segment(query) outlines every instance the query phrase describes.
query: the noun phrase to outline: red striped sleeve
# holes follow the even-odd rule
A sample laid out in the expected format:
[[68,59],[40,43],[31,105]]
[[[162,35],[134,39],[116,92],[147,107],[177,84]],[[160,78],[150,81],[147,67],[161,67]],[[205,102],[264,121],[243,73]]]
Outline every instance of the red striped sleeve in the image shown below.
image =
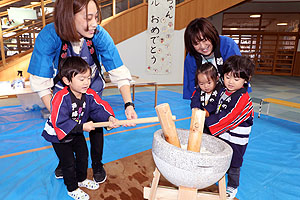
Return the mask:
[[57,127],[57,123],[58,117],[60,110],[61,105],[63,101],[64,96],[69,93],[66,86],[65,88],[61,90],[55,94],[52,100],[51,117],[51,121],[54,128],[56,134],[59,140],[63,139],[67,134],[61,129]]
[[89,94],[93,95],[95,100],[97,104],[99,104],[103,106],[105,110],[115,117],[115,115],[112,108],[108,103],[108,102],[105,101],[101,99],[99,95],[93,90],[89,88],[86,93]]
[[194,92],[192,94],[191,99],[193,97],[196,92],[196,90],[194,90]]
[[[209,128],[212,134],[212,135],[216,136],[226,131],[231,130],[235,128],[245,121],[252,115],[253,115],[253,106],[251,101],[249,101],[249,95],[242,95],[232,110],[227,112],[225,110],[218,114],[217,115],[221,118],[219,118],[215,115],[211,116],[216,120],[213,124],[209,125]],[[225,115],[223,114],[226,113]]]

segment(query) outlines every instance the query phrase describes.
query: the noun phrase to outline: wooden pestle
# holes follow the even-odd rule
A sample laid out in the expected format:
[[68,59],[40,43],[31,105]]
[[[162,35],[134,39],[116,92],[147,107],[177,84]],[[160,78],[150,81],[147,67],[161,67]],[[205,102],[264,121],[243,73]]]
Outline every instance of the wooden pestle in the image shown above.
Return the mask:
[[189,150],[195,152],[200,152],[201,147],[202,137],[204,126],[205,116],[206,112],[197,108],[193,108],[192,111],[191,123],[190,127],[188,145],[187,150]]
[[[135,124],[150,123],[159,122],[159,121],[158,117],[150,117],[146,118],[141,118],[129,120],[120,120],[115,124],[120,125],[129,124],[127,123]],[[94,127],[106,127],[110,126],[110,123],[112,122],[96,122],[98,123],[94,123]],[[176,120],[176,116],[171,116],[172,121],[173,120]]]
[[169,104],[168,103],[164,103],[155,107],[161,125],[166,141],[173,145],[177,146],[177,147],[181,148],[180,142],[178,137],[177,132],[174,121],[172,119],[172,115]]

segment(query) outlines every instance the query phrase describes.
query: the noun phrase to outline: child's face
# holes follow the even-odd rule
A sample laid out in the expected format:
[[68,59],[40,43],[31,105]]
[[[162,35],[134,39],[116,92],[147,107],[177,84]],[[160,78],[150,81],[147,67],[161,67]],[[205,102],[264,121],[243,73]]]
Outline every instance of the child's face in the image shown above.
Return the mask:
[[91,77],[90,70],[88,70],[84,73],[80,73],[73,77],[71,82],[68,84],[71,90],[77,98],[81,98],[82,93],[86,93],[86,92],[90,85],[91,81]]
[[209,94],[213,91],[216,85],[215,81],[214,81],[209,77],[205,74],[202,73],[198,74],[197,79],[198,77],[198,84],[202,91],[203,91]]
[[231,72],[224,74],[224,84],[227,89],[230,93],[232,93],[242,88],[244,84],[245,83],[246,83],[245,79],[237,77],[234,77],[233,73]]

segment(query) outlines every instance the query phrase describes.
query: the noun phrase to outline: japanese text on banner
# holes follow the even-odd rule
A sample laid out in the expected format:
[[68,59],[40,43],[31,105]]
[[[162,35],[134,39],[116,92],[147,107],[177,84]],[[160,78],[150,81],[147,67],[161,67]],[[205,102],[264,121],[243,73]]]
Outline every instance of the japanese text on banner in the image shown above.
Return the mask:
[[147,71],[152,74],[166,74],[170,73],[172,64],[172,42],[174,33],[175,11],[175,0],[148,0],[148,19],[147,42],[147,54],[146,52]]

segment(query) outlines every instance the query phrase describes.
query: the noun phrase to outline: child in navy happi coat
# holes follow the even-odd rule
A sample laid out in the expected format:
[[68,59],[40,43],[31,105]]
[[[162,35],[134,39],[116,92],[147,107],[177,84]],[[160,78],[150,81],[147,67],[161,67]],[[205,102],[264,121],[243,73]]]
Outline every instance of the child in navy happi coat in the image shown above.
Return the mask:
[[228,58],[224,64],[223,69],[223,75],[225,88],[218,94],[216,101],[205,106],[205,109],[209,115],[205,120],[205,124],[209,129],[212,135],[220,138],[229,144],[233,150],[233,155],[230,167],[227,172],[228,178],[227,189],[227,193],[230,199],[233,199],[236,195],[239,184],[240,168],[242,166],[243,158],[248,142],[253,122],[254,113],[253,108],[252,101],[247,91],[248,83],[252,75],[254,68],[254,64],[248,57],[235,55]]
[[98,183],[87,179],[88,155],[88,150],[83,131],[87,131],[88,132],[95,129],[93,121],[97,122],[108,121],[112,122],[110,128],[116,128],[115,122],[118,120],[114,116],[113,110],[107,102],[102,100],[98,94],[93,90],[89,88],[91,80],[91,70],[88,64],[80,57],[68,57],[59,64],[59,76],[66,86],[55,94],[51,101],[51,115],[47,121],[42,135],[47,141],[51,142],[54,149],[62,165],[62,167],[64,182],[67,187],[68,195],[75,199],[89,199],[89,196],[82,190],[78,187],[85,187],[94,190],[100,187]]
[[191,108],[198,108],[202,109],[209,103],[211,103],[215,101],[219,92],[223,87],[222,83],[219,80],[219,78],[217,70],[211,63],[205,63],[204,65],[198,66],[196,71],[195,78],[195,90],[191,98],[191,105],[190,103]]

